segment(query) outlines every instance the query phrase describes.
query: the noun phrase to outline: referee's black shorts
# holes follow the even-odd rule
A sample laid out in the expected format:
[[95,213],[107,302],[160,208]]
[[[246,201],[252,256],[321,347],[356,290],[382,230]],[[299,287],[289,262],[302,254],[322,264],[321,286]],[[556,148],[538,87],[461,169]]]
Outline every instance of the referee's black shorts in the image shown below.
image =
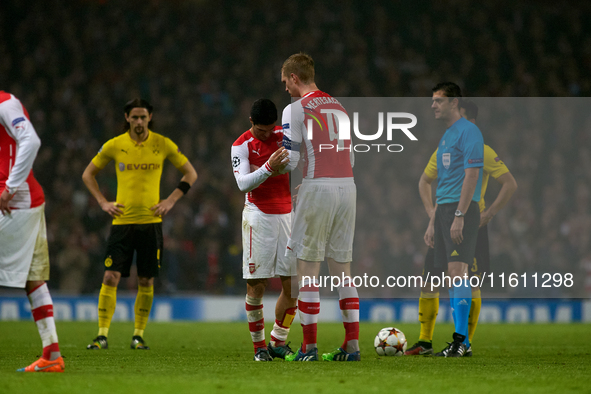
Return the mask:
[[438,270],[447,270],[448,262],[463,262],[470,265],[474,259],[480,221],[480,213],[478,204],[472,200],[464,217],[463,236],[463,241],[458,245],[454,244],[451,238],[450,230],[455,217],[455,212],[457,209],[457,203],[442,204],[437,206],[434,227],[434,268]]
[[138,276],[148,278],[157,277],[160,269],[163,244],[162,223],[151,223],[147,224],[136,224],[114,225],[112,226],[108,240],[106,257],[105,262],[105,270],[115,271],[120,272],[122,277],[129,277],[134,253],[137,253],[136,259],[137,271]]
[[[478,233],[475,252],[475,257],[469,265],[469,270],[468,272],[470,276],[476,276],[480,278],[485,274],[490,272],[490,256],[489,247],[488,230],[487,225],[479,228]],[[429,247],[425,257],[423,273],[423,280],[427,280],[427,275],[431,276],[439,276],[443,270],[435,270],[434,265],[434,255],[435,257],[434,249]]]

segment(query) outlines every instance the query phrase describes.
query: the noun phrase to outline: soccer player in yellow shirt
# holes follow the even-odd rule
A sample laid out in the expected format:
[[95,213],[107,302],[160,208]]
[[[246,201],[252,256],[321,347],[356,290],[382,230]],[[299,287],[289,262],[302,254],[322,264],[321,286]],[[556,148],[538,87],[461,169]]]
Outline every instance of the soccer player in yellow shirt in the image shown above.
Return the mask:
[[[469,268],[470,275],[482,277],[483,273],[490,272],[488,233],[487,224],[507,203],[517,188],[517,183],[507,167],[492,148],[485,144],[481,196],[479,203],[480,213],[480,226],[478,234],[474,261]],[[405,355],[433,355],[432,339],[439,306],[439,290],[435,288],[432,292],[430,285],[424,283],[419,301],[419,319],[421,326],[419,340],[405,352]],[[429,248],[425,261],[423,279],[434,267],[434,261],[433,220],[435,209],[432,202],[431,183],[438,177],[436,156],[437,149],[433,154],[419,181],[419,190],[423,204],[431,220],[429,227],[425,235],[425,241]],[[480,288],[472,288],[472,300],[468,323],[468,336],[471,343],[479,317],[481,306],[481,299]],[[489,179],[492,175],[502,186],[497,197],[491,206],[486,209],[484,198]],[[478,113],[478,107],[474,102],[464,99],[459,113],[468,120],[475,123]],[[472,349],[471,345],[463,356],[472,356]],[[447,349],[443,350],[437,356],[444,356]]]
[[[170,211],[178,200],[188,191],[197,178],[197,174],[193,166],[170,139],[150,130],[153,108],[147,101],[137,98],[127,103],[124,108],[126,132],[106,142],[84,171],[82,178],[86,186],[104,211],[113,217],[113,223],[108,241],[103,281],[99,296],[98,309],[99,332],[97,336],[86,349],[108,349],[107,338],[111,320],[115,310],[117,287],[121,277],[128,277],[135,250],[138,278],[138,291],[134,309],[135,313],[135,327],[131,344],[132,349],[150,349],[144,344],[143,336],[152,305],[154,277],[158,275],[161,262],[163,245],[162,228],[162,217]],[[111,160],[115,161],[117,180],[117,196],[114,202],[108,201],[101,192],[95,177]],[[160,182],[165,158],[169,160],[183,175],[177,188],[164,200],[160,200]]]

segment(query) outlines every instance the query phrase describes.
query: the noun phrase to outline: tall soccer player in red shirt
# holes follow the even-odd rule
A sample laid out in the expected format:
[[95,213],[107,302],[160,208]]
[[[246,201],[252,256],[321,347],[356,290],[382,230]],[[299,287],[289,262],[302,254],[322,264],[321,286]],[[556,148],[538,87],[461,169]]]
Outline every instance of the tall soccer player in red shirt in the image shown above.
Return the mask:
[[61,356],[53,313],[53,302],[45,281],[49,279],[49,260],[44,209],[45,203],[43,190],[33,175],[32,166],[41,143],[24,107],[16,97],[0,90],[0,286],[25,288],[31,305],[32,314],[37,326],[43,345],[42,357],[29,366],[18,370],[22,372],[64,372],[64,361]]
[[[286,341],[296,310],[297,300],[291,297],[291,280],[295,273],[295,258],[284,255],[291,228],[291,214],[292,206],[288,174],[279,174],[287,164],[288,151],[282,147],[283,135],[282,128],[275,125],[278,116],[275,104],[267,99],[258,99],[252,106],[250,113],[251,128],[242,134],[234,143],[231,150],[233,171],[240,191],[247,193],[242,220],[243,250],[243,277],[247,280],[246,311],[255,353],[254,361],[270,361],[274,358],[284,358],[293,354]],[[271,341],[267,347],[264,334],[263,298],[268,278],[279,277],[282,283],[282,291],[276,303],[275,314],[276,319],[271,334]]]
[[357,290],[351,282],[351,264],[356,208],[356,188],[353,178],[353,157],[351,141],[339,138],[338,123],[332,114],[336,111],[346,114],[345,110],[337,100],[319,90],[314,81],[314,61],[308,54],[300,53],[291,56],[282,64],[281,79],[290,95],[299,99],[286,107],[283,112],[282,121],[284,136],[284,146],[289,150],[289,163],[285,170],[292,171],[300,161],[300,149],[303,162],[303,181],[298,193],[298,199],[291,237],[288,243],[287,254],[297,256],[297,271],[299,283],[299,310],[303,333],[303,343],[297,354],[286,359],[296,361],[318,361],[317,338],[317,323],[320,306],[318,279],[321,261],[327,260],[330,274],[345,279],[338,288],[341,312],[345,329],[345,339],[341,347],[330,353],[323,354],[322,359],[332,361],[359,361],[359,299]]

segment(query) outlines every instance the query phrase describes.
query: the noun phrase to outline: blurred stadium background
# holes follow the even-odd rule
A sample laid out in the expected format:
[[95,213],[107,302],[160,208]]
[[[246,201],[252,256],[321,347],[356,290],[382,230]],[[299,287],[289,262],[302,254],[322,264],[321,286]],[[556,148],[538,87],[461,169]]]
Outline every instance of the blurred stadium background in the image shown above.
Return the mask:
[[[0,87],[20,98],[29,111],[43,144],[33,170],[44,188],[52,273],[50,289],[56,295],[87,295],[91,305],[102,279],[105,243],[111,221],[85,189],[80,174],[104,142],[121,132],[124,102],[139,95],[154,104],[154,130],[175,140],[200,174],[197,183],[165,219],[165,263],[156,287],[156,302],[161,295],[242,295],[240,221],[244,195],[237,189],[230,167],[230,145],[247,127],[250,104],[259,97],[271,98],[281,110],[290,100],[280,81],[279,71],[283,60],[293,52],[304,51],[315,57],[318,87],[334,96],[385,97],[429,97],[433,85],[442,80],[456,81],[472,97],[583,97],[591,95],[591,3],[575,1],[570,7],[547,1],[428,1],[367,3],[350,1],[295,2],[233,1],[147,1],[71,0],[35,1],[3,0],[0,5]],[[548,128],[485,133],[485,139],[504,160],[519,183],[519,190],[491,227],[491,260],[508,271],[520,272],[540,261],[587,279],[579,294],[591,295],[591,127],[569,130],[568,138],[558,138],[562,130]],[[422,235],[427,224],[416,185],[435,144],[422,144],[412,164],[375,192],[391,200],[383,217],[398,217],[397,224],[377,223],[377,229],[356,252],[355,259],[367,270],[379,272],[382,265],[394,263],[420,274],[425,248]],[[109,166],[98,179],[106,195],[114,199],[116,188],[114,169]],[[178,184],[179,174],[170,164],[163,175],[162,194],[168,193]],[[119,286],[134,291],[137,285],[133,277]]]

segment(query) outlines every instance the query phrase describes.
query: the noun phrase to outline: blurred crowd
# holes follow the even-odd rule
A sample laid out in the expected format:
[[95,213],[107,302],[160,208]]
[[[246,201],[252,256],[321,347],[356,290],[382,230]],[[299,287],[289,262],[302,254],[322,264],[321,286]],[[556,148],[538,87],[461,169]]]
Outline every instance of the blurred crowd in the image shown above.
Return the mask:
[[[102,278],[105,244],[111,221],[88,192],[80,179],[83,171],[103,143],[122,132],[123,104],[134,97],[144,97],[154,105],[154,130],[173,139],[200,174],[197,183],[164,220],[165,254],[157,291],[174,293],[187,291],[223,294],[244,294],[241,272],[241,217],[244,195],[238,191],[231,169],[230,148],[233,141],[251,126],[247,118],[251,103],[262,96],[272,99],[280,110],[291,100],[280,82],[280,65],[290,54],[304,50],[315,58],[318,87],[336,97],[430,97],[433,85],[443,80],[455,81],[472,97],[582,97],[591,95],[591,5],[581,1],[571,8],[544,1],[506,1],[475,2],[464,0],[363,3],[351,1],[285,2],[243,1],[141,1],[75,0],[33,1],[3,0],[0,5],[0,89],[16,94],[22,100],[43,143],[34,166],[35,175],[44,188],[52,273],[51,288],[75,294],[97,292]],[[591,120],[581,120],[564,98],[551,111],[565,115],[528,124],[483,118],[490,129],[483,128],[484,138],[507,164],[520,186],[515,197],[490,225],[492,264],[505,271],[572,272],[588,284],[563,294],[591,294]],[[379,184],[357,180],[372,205],[358,207],[355,259],[357,273],[379,274],[394,266],[397,273],[420,273],[426,248],[422,237],[428,221],[417,191],[418,180],[440,136],[437,131],[423,137],[418,148],[383,165],[393,170],[391,180]],[[116,197],[115,167],[111,164],[98,177],[99,186],[112,201]],[[164,198],[176,187],[181,175],[169,163],[165,168],[160,192]],[[367,223],[368,211],[376,209],[382,219]],[[499,187],[491,180],[489,204]],[[135,288],[133,276],[126,285]]]

